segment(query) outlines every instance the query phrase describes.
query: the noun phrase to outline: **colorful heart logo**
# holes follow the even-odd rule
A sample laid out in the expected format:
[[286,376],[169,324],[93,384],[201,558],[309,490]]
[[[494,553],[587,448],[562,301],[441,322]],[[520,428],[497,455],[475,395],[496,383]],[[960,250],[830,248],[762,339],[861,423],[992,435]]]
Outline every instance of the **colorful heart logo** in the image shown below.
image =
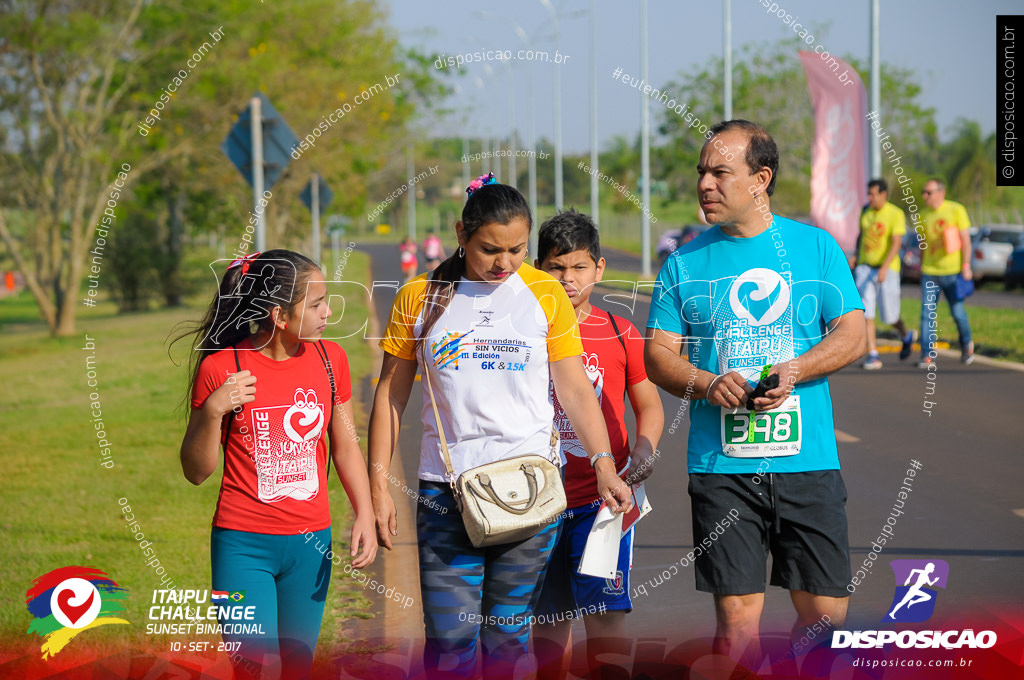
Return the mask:
[[295,442],[302,442],[314,439],[321,433],[324,423],[324,417],[314,390],[305,391],[301,389],[295,389],[294,402],[285,413],[283,419],[283,427],[288,437]]
[[101,597],[95,585],[89,581],[79,578],[69,578],[58,584],[53,590],[50,601],[50,609],[55,619],[62,625],[69,628],[82,628],[93,622],[98,615],[101,607]]
[[740,289],[739,298],[741,302],[751,314],[755,320],[760,321],[771,308],[774,303],[778,298],[781,286],[776,286],[776,288],[765,297],[759,299],[758,296],[763,294],[762,288],[759,284],[752,282],[746,282]]
[[770,269],[756,268],[747,271],[736,278],[730,288],[729,295],[730,306],[738,319],[744,319],[752,326],[761,326],[773,323],[788,309],[791,294],[789,286],[780,274]]
[[70,620],[72,624],[76,624],[88,611],[91,607],[95,597],[95,592],[90,592],[85,602],[80,605],[74,605],[70,602],[77,594],[73,591],[69,589],[58,592],[57,598],[58,606],[63,614]]

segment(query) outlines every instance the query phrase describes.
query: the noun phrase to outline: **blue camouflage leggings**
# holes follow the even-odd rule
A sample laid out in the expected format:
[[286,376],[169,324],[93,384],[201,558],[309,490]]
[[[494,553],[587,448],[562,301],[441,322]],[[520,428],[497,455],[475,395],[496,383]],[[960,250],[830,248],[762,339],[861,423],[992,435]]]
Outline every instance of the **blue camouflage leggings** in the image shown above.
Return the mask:
[[515,543],[475,548],[467,535],[452,492],[447,484],[420,480],[420,491],[423,501],[417,504],[417,524],[421,590],[425,625],[424,665],[428,677],[476,678],[476,652],[478,639],[482,646],[485,678],[510,678],[516,662],[528,654],[529,620],[536,603],[551,553],[561,531],[561,520],[549,524],[535,537]]

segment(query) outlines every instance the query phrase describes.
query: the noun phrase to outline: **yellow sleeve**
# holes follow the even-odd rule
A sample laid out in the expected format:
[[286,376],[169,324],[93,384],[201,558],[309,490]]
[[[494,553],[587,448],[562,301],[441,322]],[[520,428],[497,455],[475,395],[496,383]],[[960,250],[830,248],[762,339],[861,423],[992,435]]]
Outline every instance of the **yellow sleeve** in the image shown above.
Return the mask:
[[416,342],[415,325],[423,308],[423,296],[426,286],[426,274],[417,277],[401,287],[391,309],[383,337],[379,343],[381,349],[400,358],[412,360],[416,358],[415,351]]
[[893,214],[891,219],[892,227],[892,233],[895,235],[899,234],[901,235],[906,233],[906,220],[905,213],[899,208],[894,206]]
[[958,204],[956,212],[956,218],[958,229],[961,230],[969,229],[971,225],[966,209],[962,204]]
[[871,225],[873,221],[870,216],[873,211],[869,209],[862,212],[860,218],[859,227],[862,232],[867,231]]
[[524,263],[519,272],[542,308],[548,321],[547,347],[549,363],[573,356],[580,356],[583,352],[576,315],[571,302],[561,285],[550,276]]

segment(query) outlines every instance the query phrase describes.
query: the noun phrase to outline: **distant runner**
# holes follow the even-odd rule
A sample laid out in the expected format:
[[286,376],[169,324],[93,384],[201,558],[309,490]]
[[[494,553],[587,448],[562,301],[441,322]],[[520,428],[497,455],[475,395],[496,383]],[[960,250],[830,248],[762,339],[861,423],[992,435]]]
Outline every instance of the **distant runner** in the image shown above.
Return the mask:
[[411,238],[407,236],[402,241],[399,246],[400,254],[400,265],[406,284],[416,276],[418,263],[417,258],[417,245]]
[[435,233],[433,229],[429,229],[422,245],[424,256],[426,259],[426,271],[430,272],[434,270],[445,256],[444,249],[440,239]]

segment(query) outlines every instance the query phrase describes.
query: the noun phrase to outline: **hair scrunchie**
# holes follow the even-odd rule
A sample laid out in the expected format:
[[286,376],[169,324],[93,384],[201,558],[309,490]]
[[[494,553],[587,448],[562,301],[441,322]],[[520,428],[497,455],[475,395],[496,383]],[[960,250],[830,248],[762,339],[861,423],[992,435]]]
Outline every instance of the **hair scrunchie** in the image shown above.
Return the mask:
[[243,271],[243,275],[247,274],[251,262],[257,258],[262,253],[258,252],[254,252],[246,256],[233,260],[227,267],[227,271],[236,267],[241,266]]
[[470,183],[466,190],[467,194],[471,196],[475,191],[485,185],[497,183],[496,179],[493,172],[490,172],[486,175],[481,175]]

